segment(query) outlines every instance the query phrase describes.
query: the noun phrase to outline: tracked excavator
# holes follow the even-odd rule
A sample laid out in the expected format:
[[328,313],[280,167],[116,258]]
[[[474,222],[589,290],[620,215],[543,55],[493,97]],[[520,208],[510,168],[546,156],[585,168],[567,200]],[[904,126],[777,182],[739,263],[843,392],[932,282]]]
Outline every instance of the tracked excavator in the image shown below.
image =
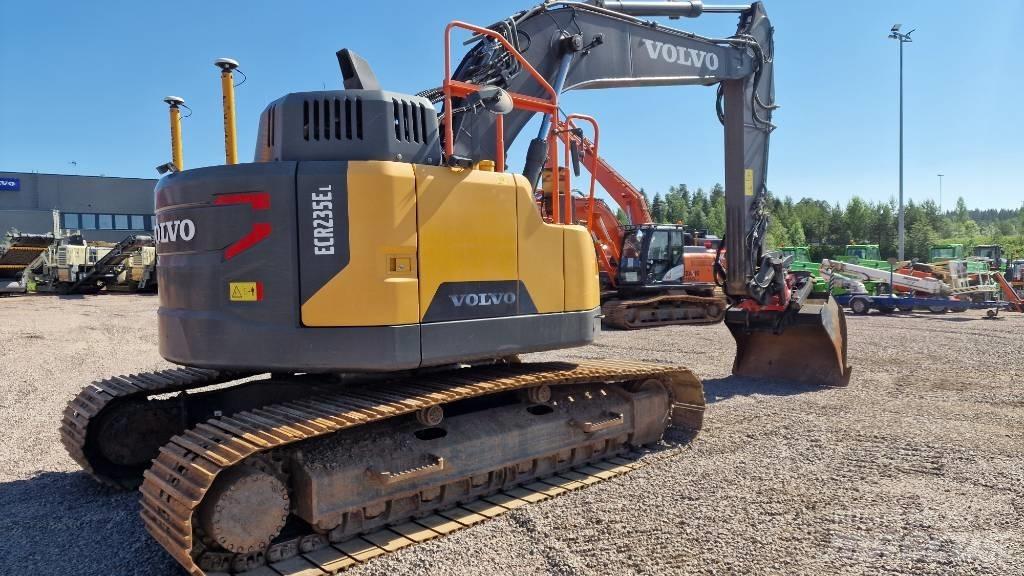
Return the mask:
[[[693,16],[716,11],[697,2],[546,3],[486,29],[455,21],[445,31],[445,78],[440,116],[427,98],[382,90],[366,62],[346,49],[338,53],[345,90],[291,93],[271,103],[261,115],[254,163],[234,163],[233,61],[221,60],[228,165],[183,170],[176,100],[169,97],[173,156],[156,188],[160,293],[159,352],[181,368],[109,378],[87,386],[65,409],[60,435],[71,456],[96,479],[113,487],[140,487],[145,528],[189,573],[330,574],[406,542],[448,532],[446,518],[469,524],[472,511],[521,505],[532,500],[524,482],[585,479],[576,472],[661,438],[668,425],[699,430],[705,409],[701,382],[686,368],[624,361],[519,362],[516,355],[592,343],[600,314],[596,259],[588,230],[568,223],[568,210],[545,223],[533,200],[537,179],[544,165],[559,173],[558,96],[571,87],[625,83],[721,84],[726,138],[729,264],[720,270],[732,307],[725,319],[737,341],[735,373],[839,386],[848,381],[843,316],[833,302],[813,300],[804,278],[786,272],[786,261],[764,250],[764,176],[771,87],[760,83],[770,48],[770,25],[761,3],[727,9],[741,16],[737,35],[716,41],[664,28],[638,16]],[[505,147],[534,113],[546,119],[520,175],[505,171]],[[468,29],[475,44],[452,74],[451,32]],[[564,47],[567,57],[548,50],[552,44]],[[481,497],[493,507],[472,507]]]
[[[714,250],[721,240],[703,231],[679,224],[656,224],[641,192],[598,155],[597,145],[581,135],[580,129],[566,126],[565,130],[580,162],[592,175],[591,182],[598,182],[629,218],[630,224],[622,225],[608,206],[594,194],[593,185],[588,196],[573,197],[572,207],[575,222],[585,224],[594,238],[600,272],[603,325],[620,329],[635,329],[674,325],[710,324],[722,321],[727,305],[725,300],[715,295]],[[545,186],[544,200],[549,201],[550,194]]]

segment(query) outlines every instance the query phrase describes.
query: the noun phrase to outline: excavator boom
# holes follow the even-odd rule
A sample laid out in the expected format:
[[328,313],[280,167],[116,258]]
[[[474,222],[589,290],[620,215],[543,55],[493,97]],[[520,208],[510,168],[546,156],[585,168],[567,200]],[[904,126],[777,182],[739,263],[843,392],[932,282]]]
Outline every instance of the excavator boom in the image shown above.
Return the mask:
[[[774,103],[774,30],[762,3],[722,8],[705,7],[700,2],[551,2],[532,8],[490,27],[506,37],[557,92],[641,86],[717,85],[717,113],[724,127],[726,210],[726,237],[719,251],[717,275],[731,304],[725,320],[737,342],[736,374],[829,385],[846,385],[850,372],[846,357],[846,329],[842,310],[828,294],[812,295],[813,284],[808,276],[789,272],[789,261],[766,247],[768,221],[766,177]],[[543,91],[496,42],[480,37],[453,74],[456,79],[494,85],[540,97]],[[474,113],[460,101],[453,103],[453,153],[475,160],[495,157],[497,123],[493,117]],[[736,33],[728,38],[709,38],[666,27],[642,17],[691,17],[724,12],[740,15]],[[548,123],[543,123],[536,137],[531,140],[522,174],[535,184],[548,157]],[[520,109],[502,118],[505,147],[509,146],[535,112]],[[807,350],[820,350],[816,372],[804,370]],[[722,257],[726,248],[730,257],[727,265]]]

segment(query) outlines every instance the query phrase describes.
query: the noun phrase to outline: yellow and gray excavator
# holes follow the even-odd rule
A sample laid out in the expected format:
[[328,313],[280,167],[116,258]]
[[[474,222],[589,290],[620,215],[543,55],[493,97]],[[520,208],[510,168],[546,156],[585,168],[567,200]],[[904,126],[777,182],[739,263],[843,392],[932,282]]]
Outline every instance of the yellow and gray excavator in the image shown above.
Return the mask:
[[[71,456],[99,481],[117,487],[140,486],[146,530],[191,574],[307,570],[309,574],[332,573],[366,556],[344,544],[386,526],[411,539],[447,530],[430,516],[485,497],[493,503],[517,486],[606,460],[661,438],[668,425],[700,429],[704,407],[702,383],[686,368],[625,361],[519,362],[518,354],[587,345],[599,330],[599,286],[592,238],[584,227],[542,219],[533,194],[543,167],[559,174],[559,95],[569,89],[655,84],[718,84],[725,131],[728,265],[720,270],[732,307],[725,318],[738,343],[735,373],[829,385],[847,383],[843,314],[829,298],[814,299],[809,278],[787,272],[788,261],[765,250],[764,177],[772,105],[770,24],[761,4],[716,9],[697,2],[546,2],[485,29],[454,21],[445,31],[446,60],[439,115],[429,97],[383,91],[366,62],[348,49],[338,53],[345,90],[291,93],[271,103],[262,113],[254,163],[234,164],[233,61],[222,59],[228,165],[183,170],[176,111],[181,99],[170,98],[174,158],[156,187],[160,354],[181,368],[109,378],[87,386],[64,410],[61,437]],[[643,16],[693,16],[720,10],[740,14],[738,34],[724,39],[706,39],[639,19]],[[506,171],[505,150],[533,114],[545,117],[520,175]],[[451,31],[469,30],[474,45],[455,71],[451,70]]]

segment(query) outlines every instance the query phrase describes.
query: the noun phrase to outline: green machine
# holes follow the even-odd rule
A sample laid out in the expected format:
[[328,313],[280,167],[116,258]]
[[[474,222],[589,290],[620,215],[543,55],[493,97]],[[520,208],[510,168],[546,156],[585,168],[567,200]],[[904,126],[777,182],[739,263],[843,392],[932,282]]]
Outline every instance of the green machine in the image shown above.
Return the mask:
[[930,247],[929,254],[929,263],[943,263],[954,260],[961,261],[965,261],[968,273],[980,273],[989,271],[990,266],[988,262],[975,259],[969,259],[965,257],[965,252],[964,245],[959,243],[947,243],[943,244],[935,244]]
[[[811,260],[808,246],[789,246],[779,248],[784,256],[793,256],[790,270],[807,272],[811,274],[815,282],[814,292],[819,293],[827,291],[829,282],[821,276],[820,264]],[[835,295],[843,295],[850,291],[840,283],[833,283],[831,292]],[[877,282],[864,281],[863,284],[870,294],[876,294]],[[876,244],[874,253],[877,257],[878,249]]]
[[872,268],[888,270],[890,265],[887,261],[881,258],[879,244],[852,244],[846,246],[844,256],[836,256],[835,260],[855,264]]

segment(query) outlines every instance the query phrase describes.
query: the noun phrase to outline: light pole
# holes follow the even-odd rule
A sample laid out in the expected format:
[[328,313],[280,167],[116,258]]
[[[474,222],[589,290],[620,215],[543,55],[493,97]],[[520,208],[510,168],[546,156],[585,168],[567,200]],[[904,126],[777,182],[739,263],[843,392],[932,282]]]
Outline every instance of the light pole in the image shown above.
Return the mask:
[[940,215],[942,212],[942,179],[944,175],[942,174],[937,174],[939,181],[939,201]]
[[898,259],[904,261],[905,235],[905,228],[903,195],[903,43],[913,42],[910,36],[915,29],[905,34],[899,32],[901,24],[895,24],[891,29],[889,38],[897,40],[899,45],[899,202],[898,225]]

